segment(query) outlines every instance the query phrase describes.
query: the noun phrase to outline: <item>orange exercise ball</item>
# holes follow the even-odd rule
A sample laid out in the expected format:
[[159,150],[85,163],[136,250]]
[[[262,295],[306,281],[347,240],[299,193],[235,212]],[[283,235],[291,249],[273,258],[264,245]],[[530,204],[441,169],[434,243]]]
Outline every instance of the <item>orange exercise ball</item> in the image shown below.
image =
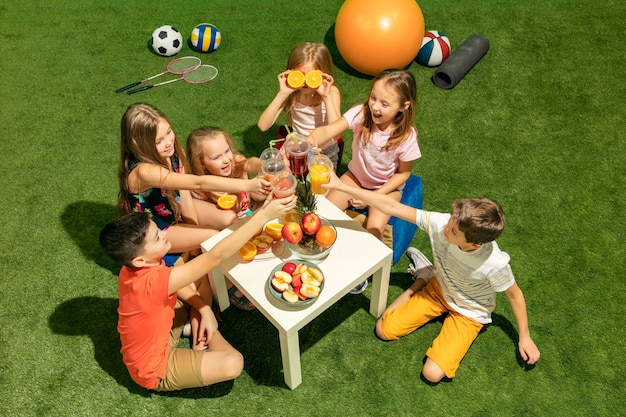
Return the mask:
[[407,67],[417,55],[424,37],[425,29],[423,14],[418,4],[413,0],[387,0],[383,1],[367,0],[346,0],[338,12],[335,24],[335,40],[339,51],[344,60],[354,69],[364,74],[375,75],[386,69]]

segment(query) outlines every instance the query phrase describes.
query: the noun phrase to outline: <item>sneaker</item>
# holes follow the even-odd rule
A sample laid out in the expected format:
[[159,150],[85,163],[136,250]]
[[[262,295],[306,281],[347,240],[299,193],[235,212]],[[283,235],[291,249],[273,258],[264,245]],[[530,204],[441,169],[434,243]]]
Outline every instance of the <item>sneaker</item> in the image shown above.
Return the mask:
[[418,278],[423,278],[427,283],[434,275],[433,265],[422,252],[417,249],[413,247],[409,247],[406,252],[406,255],[410,262],[407,272],[411,273],[414,281]]
[[190,322],[186,322],[183,328],[182,333],[182,337],[186,338],[190,338],[192,329],[191,328],[191,324]]
[[368,285],[368,281],[366,280],[363,281],[363,282],[359,284],[351,290],[350,291],[349,293],[355,295],[357,295],[363,293],[365,289],[366,289]]

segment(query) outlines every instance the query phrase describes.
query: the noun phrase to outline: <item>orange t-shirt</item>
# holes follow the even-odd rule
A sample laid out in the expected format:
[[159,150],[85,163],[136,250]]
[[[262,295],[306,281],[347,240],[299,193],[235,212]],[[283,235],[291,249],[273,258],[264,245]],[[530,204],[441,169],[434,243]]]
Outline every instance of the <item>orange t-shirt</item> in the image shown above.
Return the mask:
[[158,378],[164,378],[167,362],[169,337],[173,321],[177,292],[168,296],[168,287],[171,268],[166,267],[163,260],[160,266],[133,269],[123,266],[119,274],[118,291],[119,296],[118,319],[118,331],[120,335],[123,360],[133,380],[144,388],[153,389],[158,386]]

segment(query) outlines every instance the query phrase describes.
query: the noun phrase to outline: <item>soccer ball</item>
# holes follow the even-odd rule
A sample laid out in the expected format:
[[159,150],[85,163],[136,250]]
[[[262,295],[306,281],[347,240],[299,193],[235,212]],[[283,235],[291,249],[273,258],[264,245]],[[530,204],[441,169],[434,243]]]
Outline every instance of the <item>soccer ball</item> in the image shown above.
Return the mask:
[[220,46],[221,40],[221,33],[214,25],[207,23],[203,23],[194,27],[190,38],[191,44],[196,51],[201,52],[212,52]]
[[425,33],[425,35],[422,41],[422,45],[415,59],[419,64],[430,67],[435,67],[441,65],[441,63],[447,59],[450,54],[450,43],[448,38],[442,33],[438,31],[432,30]]
[[172,26],[168,25],[164,25],[154,30],[152,34],[152,49],[158,54],[164,56],[172,56],[178,53],[182,48],[183,43],[182,40],[182,36],[178,30]]

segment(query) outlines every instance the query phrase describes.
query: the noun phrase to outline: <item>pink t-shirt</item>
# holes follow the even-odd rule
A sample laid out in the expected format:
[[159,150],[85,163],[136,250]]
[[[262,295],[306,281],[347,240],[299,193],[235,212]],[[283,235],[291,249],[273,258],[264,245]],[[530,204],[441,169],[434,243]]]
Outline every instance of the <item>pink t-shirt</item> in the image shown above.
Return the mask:
[[142,387],[150,389],[156,388],[158,384],[157,378],[164,378],[166,370],[169,338],[173,322],[177,293],[168,294],[169,279],[172,268],[166,267],[163,260],[160,266],[133,269],[123,266],[119,274],[118,289],[119,300],[118,315],[118,331],[120,335],[123,360],[133,380]]
[[[375,127],[370,134],[370,141],[366,146],[362,145],[360,135],[355,133],[352,143],[352,158],[348,165],[348,169],[352,172],[363,188],[372,189],[378,189],[387,182],[397,171],[400,161],[406,162],[413,161],[421,157],[421,153],[417,141],[417,131],[412,126],[410,136],[397,147],[388,151],[381,149],[387,144],[392,132],[383,132]],[[348,122],[350,129],[354,131],[363,122],[363,104],[358,104],[342,115]]]

